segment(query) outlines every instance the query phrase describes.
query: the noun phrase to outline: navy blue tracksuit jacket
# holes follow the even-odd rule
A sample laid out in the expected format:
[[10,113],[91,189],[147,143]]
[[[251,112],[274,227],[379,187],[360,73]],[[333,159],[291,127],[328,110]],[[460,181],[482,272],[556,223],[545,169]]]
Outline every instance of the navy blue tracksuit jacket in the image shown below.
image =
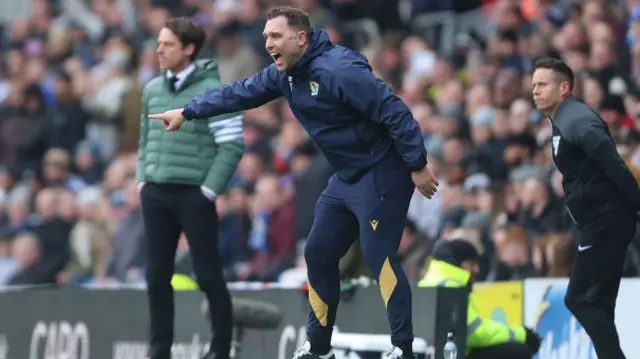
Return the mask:
[[282,96],[286,98],[295,116],[321,149],[336,173],[316,203],[314,223],[306,241],[305,256],[309,277],[311,310],[307,335],[313,352],[323,354],[328,352],[339,299],[339,281],[338,262],[359,236],[365,260],[378,280],[390,323],[393,344],[410,352],[413,338],[410,286],[395,256],[401,239],[409,203],[415,188],[409,172],[424,169],[426,162],[426,151],[418,125],[409,109],[382,80],[374,76],[365,57],[344,47],[333,45],[324,31],[313,30],[309,47],[299,62],[287,72],[280,72],[274,64],[247,79],[205,93],[195,98],[184,109],[183,114],[186,119],[202,118],[257,107]]
[[250,78],[230,84],[198,96],[185,107],[183,114],[186,119],[203,118],[256,107],[283,96],[287,99],[292,111],[305,129],[317,143],[336,172],[339,178],[347,182],[354,182],[382,159],[396,153],[400,155],[410,170],[421,170],[426,164],[426,151],[418,125],[409,109],[382,80],[374,76],[366,58],[359,53],[331,43],[326,32],[314,29],[310,45],[300,62],[287,72],[279,72],[274,63]]

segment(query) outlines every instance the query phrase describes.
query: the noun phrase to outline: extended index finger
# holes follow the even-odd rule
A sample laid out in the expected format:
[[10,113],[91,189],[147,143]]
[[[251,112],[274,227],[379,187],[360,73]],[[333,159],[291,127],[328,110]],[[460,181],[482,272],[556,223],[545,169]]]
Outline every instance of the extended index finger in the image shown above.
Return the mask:
[[152,114],[150,115],[146,116],[151,119],[164,119],[164,114]]

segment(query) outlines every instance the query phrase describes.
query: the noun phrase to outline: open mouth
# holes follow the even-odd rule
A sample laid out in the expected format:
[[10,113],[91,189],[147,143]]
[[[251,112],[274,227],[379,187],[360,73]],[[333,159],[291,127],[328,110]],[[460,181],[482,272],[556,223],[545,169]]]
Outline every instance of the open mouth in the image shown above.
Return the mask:
[[278,53],[271,53],[272,58],[277,62],[278,60],[282,58],[282,55]]

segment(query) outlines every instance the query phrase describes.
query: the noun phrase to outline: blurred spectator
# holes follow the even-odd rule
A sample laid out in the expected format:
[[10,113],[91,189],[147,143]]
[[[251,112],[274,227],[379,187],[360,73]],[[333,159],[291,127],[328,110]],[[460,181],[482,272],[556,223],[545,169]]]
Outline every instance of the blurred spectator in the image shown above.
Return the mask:
[[70,259],[67,263],[64,270],[57,278],[58,284],[68,284],[72,282],[81,283],[86,281],[93,277],[97,280],[106,277],[109,254],[111,247],[111,233],[104,220],[100,215],[100,207],[103,195],[101,189],[96,187],[88,187],[79,192],[75,203],[67,203],[68,208],[77,208],[78,219],[70,234]]
[[72,193],[62,189],[54,188],[46,188],[37,193],[35,204],[35,213],[30,217],[29,226],[38,237],[42,256],[41,260],[35,266],[41,275],[46,276],[49,283],[55,283],[57,274],[63,269],[69,258],[69,236],[72,228],[73,212],[69,213],[68,207],[74,207],[73,200],[70,196],[74,196]]
[[[295,189],[294,200],[295,218],[294,222],[295,230],[295,238],[298,240],[306,238],[312,227],[316,202],[334,172],[323,155],[315,152],[307,155],[300,152],[294,158],[292,162],[292,166],[298,173],[295,177]],[[295,167],[295,162],[300,163],[301,168]]]
[[26,184],[21,184],[16,186],[8,193],[5,204],[5,217],[3,221],[2,232],[4,236],[11,237],[22,230],[26,229],[28,219],[30,211],[30,207],[32,196],[30,189]]
[[241,234],[242,218],[236,213],[233,210],[230,198],[225,195],[216,197],[216,209],[219,220],[218,224],[219,228],[219,235],[218,240],[219,254],[223,268],[227,268],[232,265],[238,256],[238,239],[241,238]]
[[520,197],[521,207],[519,211],[519,222],[521,226],[531,234],[539,235],[540,234],[563,232],[569,229],[570,225],[566,220],[566,216],[564,216],[565,208],[550,195],[549,189],[543,180],[539,178],[530,178],[524,181]]
[[257,152],[246,151],[238,165],[237,172],[239,179],[243,182],[245,187],[247,188],[248,192],[253,192],[256,182],[261,174],[264,168],[264,164]]
[[7,237],[3,237],[0,241],[0,285],[6,285],[8,281],[14,273],[18,268],[18,263],[12,255],[12,246],[13,242],[9,239]]
[[286,267],[290,267],[293,263],[293,251],[295,247],[293,202],[291,197],[284,194],[284,189],[280,180],[276,175],[266,174],[259,178],[256,184],[256,193],[253,202],[253,228],[249,241],[249,247],[253,250],[254,254],[251,260],[249,273],[243,273],[246,277],[253,276],[266,280],[273,278],[282,272]]
[[494,281],[519,280],[536,275],[530,260],[530,245],[526,233],[522,227],[512,226],[508,226],[499,229],[495,232],[493,240],[496,256],[492,265],[492,269],[488,276],[487,280]]
[[[372,272],[366,263],[362,252],[360,239],[358,237],[347,251],[347,252],[340,260],[339,264],[340,278],[344,280],[363,277],[371,277],[373,276]],[[305,276],[306,278],[306,262],[304,258],[304,251],[300,259],[303,263],[304,261]]]
[[38,272],[38,264],[43,258],[40,244],[36,235],[30,233],[26,233],[18,236],[14,239],[11,251],[16,267],[11,269],[11,274],[7,284],[12,285],[32,285],[53,283],[49,279],[47,273]]
[[8,122],[3,122],[4,130],[9,131],[5,133],[10,147],[8,150],[13,152],[13,155],[7,160],[6,164],[12,167],[14,172],[21,178],[26,171],[39,171],[45,153],[47,149],[46,118],[45,100],[42,90],[39,85],[32,84],[26,88],[17,112],[13,114],[15,117],[10,118]]
[[113,239],[113,245],[106,274],[110,279],[114,279],[120,282],[126,282],[133,283],[141,281],[143,277],[144,256],[144,249],[146,242],[139,194],[137,188],[135,177],[129,177],[124,184],[124,203],[120,204],[125,206],[124,212],[122,217],[119,221]]
[[60,148],[52,148],[46,152],[44,157],[43,180],[43,184],[47,187],[55,187],[60,186],[68,190],[76,192],[82,189],[86,186],[86,183],[76,175],[72,173],[72,165],[69,152]]
[[398,255],[402,263],[403,268],[410,282],[418,282],[424,274],[422,270],[425,263],[425,254],[429,252],[434,242],[428,239],[425,235],[418,231],[414,224],[410,222],[407,222],[403,234],[398,251]]
[[87,115],[73,90],[72,79],[69,74],[62,72],[55,77],[56,110],[48,117],[47,128],[48,144],[49,146],[63,149],[69,152],[73,152],[78,144],[85,138],[86,134]]
[[74,164],[78,175],[82,180],[84,182],[89,185],[97,185],[103,180],[104,168],[99,151],[99,147],[95,144],[83,140],[82,142],[78,143],[75,149],[75,162]]
[[217,55],[222,83],[229,83],[244,79],[254,74],[261,68],[258,62],[258,58],[253,49],[249,46],[241,42],[238,33],[240,29],[241,25],[238,21],[232,21],[223,25],[218,29],[217,34],[218,38],[217,43]]
[[540,237],[536,240],[532,255],[532,263],[539,274],[544,277],[568,277],[571,263],[573,259],[574,253],[575,242],[570,235],[555,233],[550,233]]

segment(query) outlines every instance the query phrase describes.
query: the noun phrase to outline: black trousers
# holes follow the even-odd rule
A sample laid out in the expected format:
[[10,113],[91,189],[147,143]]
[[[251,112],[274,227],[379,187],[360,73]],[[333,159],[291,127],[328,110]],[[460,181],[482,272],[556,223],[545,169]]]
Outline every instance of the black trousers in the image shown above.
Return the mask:
[[215,205],[202,194],[198,186],[146,183],[141,192],[142,206],[148,245],[147,252],[148,256],[146,274],[150,315],[150,359],[170,359],[174,333],[174,300],[171,279],[174,272],[175,255],[180,234],[184,232],[189,243],[195,275],[200,288],[204,293],[209,303],[213,336],[210,349],[217,354],[217,359],[229,359],[232,334],[232,312],[230,295],[224,279],[218,251],[218,221]]
[[483,348],[472,349],[467,357],[469,359],[532,359],[533,354],[526,344],[518,343],[507,343]]
[[635,234],[637,220],[635,214],[628,210],[621,210],[597,218],[591,222],[581,227],[578,242],[579,246],[571,269],[570,280],[565,298],[565,304],[588,334],[594,346],[598,358],[617,359],[626,358],[621,349],[618,333],[614,322],[616,301],[621,280],[627,250]]

